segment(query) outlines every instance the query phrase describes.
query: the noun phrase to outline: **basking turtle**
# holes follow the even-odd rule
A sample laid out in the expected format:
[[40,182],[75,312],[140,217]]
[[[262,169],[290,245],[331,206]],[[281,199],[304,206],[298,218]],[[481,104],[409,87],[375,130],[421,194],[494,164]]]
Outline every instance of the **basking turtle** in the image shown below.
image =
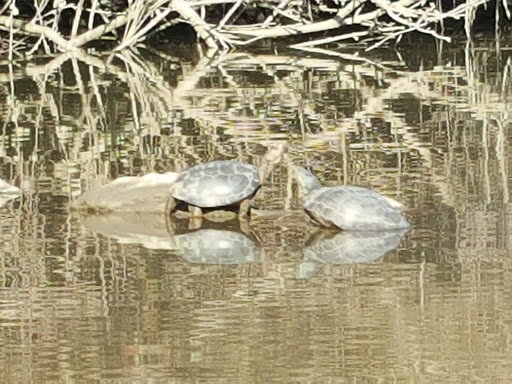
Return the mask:
[[367,231],[395,230],[409,228],[410,224],[399,212],[400,203],[392,199],[383,196],[376,192],[366,188],[351,186],[322,187],[317,178],[304,168],[297,167],[295,172],[298,183],[306,195],[302,201],[302,206],[313,220],[324,226],[335,226],[344,230]]
[[230,160],[219,160],[197,165],[181,173],[176,181],[169,190],[170,196],[167,205],[167,212],[174,213],[179,203],[185,203],[191,215],[195,217],[202,215],[204,209],[212,210],[225,208],[239,212],[239,216],[243,217],[248,213],[249,203],[277,163],[281,160],[285,149],[285,143],[270,144],[267,152],[262,159],[261,167]]

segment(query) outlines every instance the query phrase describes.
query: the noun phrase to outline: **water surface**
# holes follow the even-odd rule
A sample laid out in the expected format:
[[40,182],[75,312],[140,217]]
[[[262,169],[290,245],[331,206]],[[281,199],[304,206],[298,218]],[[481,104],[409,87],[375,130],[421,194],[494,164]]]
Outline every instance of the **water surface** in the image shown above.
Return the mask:
[[[509,360],[512,334],[509,184],[510,100],[510,56],[483,41],[470,48],[458,43],[436,52],[426,45],[421,58],[417,50],[383,51],[362,61],[292,53],[270,54],[235,53],[212,59],[191,53],[188,57],[147,52],[117,54],[111,57],[63,56],[0,65],[0,121],[3,132],[0,150],[0,177],[24,190],[20,199],[6,201],[0,210],[0,357],[2,382],[68,382],[105,380],[135,382],[405,382],[506,382],[512,375]],[[181,170],[212,159],[233,159],[258,164],[267,142],[286,141],[291,151],[254,200],[258,208],[292,211],[301,208],[290,165],[308,166],[325,185],[353,184],[372,188],[403,203],[413,228],[406,234],[360,238],[348,234],[320,235],[299,223],[281,224],[268,219],[251,221],[250,233],[244,233],[237,223],[210,224],[190,235],[187,222],[179,224],[179,235],[170,236],[164,214],[129,216],[81,216],[69,213],[69,204],[84,192],[122,176]]]

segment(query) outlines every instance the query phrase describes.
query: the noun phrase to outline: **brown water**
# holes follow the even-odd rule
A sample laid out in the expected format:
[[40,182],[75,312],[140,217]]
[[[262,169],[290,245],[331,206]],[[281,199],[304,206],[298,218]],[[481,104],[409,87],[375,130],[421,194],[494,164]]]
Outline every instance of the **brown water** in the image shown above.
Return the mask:
[[[0,177],[24,190],[21,199],[7,201],[0,211],[0,382],[271,382],[404,383],[507,382],[511,378],[512,278],[509,187],[510,141],[510,50],[497,51],[494,43],[480,42],[470,49],[457,44],[442,51],[403,51],[403,62],[386,50],[366,61],[332,56],[231,54],[211,60],[197,55],[157,54],[142,50],[139,56],[126,53],[111,57],[65,56],[0,65],[0,125],[4,131],[0,148]],[[228,158],[257,164],[267,142],[286,141],[291,149],[287,161],[277,168],[254,202],[259,208],[297,210],[299,203],[289,164],[309,166],[325,185],[352,184],[370,187],[402,202],[413,227],[407,234],[362,238],[346,233],[323,237],[298,224],[279,225],[270,219],[252,221],[249,236],[238,230],[236,223],[210,225],[206,230],[170,237],[163,215],[79,217],[68,212],[69,203],[86,191],[120,176],[179,170],[204,161]]]

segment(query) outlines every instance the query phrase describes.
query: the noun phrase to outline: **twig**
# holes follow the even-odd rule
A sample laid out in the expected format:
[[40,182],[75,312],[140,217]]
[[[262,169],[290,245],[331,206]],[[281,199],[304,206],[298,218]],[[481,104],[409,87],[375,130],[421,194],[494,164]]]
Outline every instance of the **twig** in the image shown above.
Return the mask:
[[275,16],[279,14],[297,22],[301,21],[300,17],[295,17],[292,15],[287,14],[289,13],[284,12],[284,10],[288,5],[290,1],[291,0],[284,0],[276,7],[272,7],[273,11],[272,15],[268,16],[266,20],[262,23],[262,28],[267,28],[273,20],[274,20]]
[[119,15],[107,24],[99,26],[78,36],[70,42],[72,48],[79,47],[89,42],[97,39],[126,24],[130,19],[128,15]]
[[[124,36],[116,49],[121,50],[134,45],[151,34],[181,20],[191,25],[210,50],[251,44],[255,41],[264,38],[275,38],[316,33],[353,25],[371,28],[366,31],[359,31],[298,44],[294,48],[326,44],[351,38],[358,39],[369,36],[371,32],[380,39],[367,50],[373,49],[393,39],[398,42],[404,34],[413,31],[429,34],[438,39],[449,41],[448,37],[436,32],[432,25],[449,18],[458,19],[464,18],[466,31],[469,35],[476,8],[489,0],[473,0],[464,2],[447,12],[433,6],[431,1],[403,0],[370,0],[376,9],[369,11],[364,6],[369,1],[361,0],[334,0],[327,6],[320,0],[309,0],[305,8],[302,0],[274,0],[251,3],[255,7],[270,9],[272,13],[261,24],[235,25],[236,14],[241,14],[248,0],[128,0],[126,9],[121,13],[113,13],[108,2],[96,0],[68,0],[32,0],[35,13],[31,21],[22,20],[14,0],[7,0],[2,3],[0,10],[0,29],[9,32],[10,49],[15,50],[16,35],[29,35],[39,37],[28,50],[33,53],[43,44],[47,52],[57,49],[61,51],[71,51],[92,41],[102,38],[124,26]],[[226,14],[215,24],[209,24],[205,21],[207,9],[232,4]],[[74,13],[69,38],[60,34],[62,10],[73,9]],[[331,19],[312,22],[312,3],[319,17],[325,17],[325,13],[334,14]],[[502,6],[506,15],[510,18],[510,11],[506,0],[497,0],[495,7]],[[382,28],[384,21],[379,19],[385,15],[389,17],[392,28]],[[88,30],[79,34],[81,21],[87,21]],[[91,5],[89,9],[84,8],[86,3]],[[293,20],[292,24],[285,24],[289,20]],[[54,9],[49,6],[53,1]],[[277,26],[269,27],[273,22]]]
[[41,35],[47,38],[55,43],[59,47],[64,50],[71,49],[74,47],[57,32],[47,27],[35,24],[31,22],[27,23],[18,19],[12,17],[0,16],[0,24],[10,29],[18,29],[24,32],[37,35]]
[[[364,0],[355,0],[353,4],[342,9],[332,18],[328,20],[309,24],[295,24],[265,29],[257,28],[230,28],[228,32],[235,33],[249,36],[266,38],[275,37],[282,37],[302,34],[306,34],[329,30],[338,28],[343,25],[348,25],[353,23],[357,24],[359,22],[350,21],[349,15],[359,6],[363,4]],[[378,10],[365,15],[370,19],[374,19],[384,11]]]
[[228,12],[219,23],[217,27],[218,29],[222,29],[222,28],[226,23],[232,16],[240,6],[243,2],[243,0],[238,0],[230,9]]
[[5,11],[11,7],[11,4],[15,1],[13,0],[8,0],[0,10],[0,15],[5,12]]
[[309,52],[314,52],[319,53],[324,55],[328,55],[338,57],[348,61],[363,62],[375,67],[386,70],[388,68],[381,64],[377,62],[368,59],[364,57],[361,57],[355,54],[347,54],[329,50],[320,48],[310,47],[301,47],[298,49],[306,50]]
[[[443,36],[438,34],[434,31],[426,29],[420,26],[421,18],[415,24],[403,18],[393,11],[395,9],[402,12],[402,14],[405,14],[404,9],[408,9],[403,7],[398,7],[391,3],[387,1],[381,0],[372,0],[376,5],[385,10],[389,17],[399,23],[409,27],[405,32],[401,32],[402,34],[406,32],[417,30],[426,34],[430,34],[439,39],[447,41],[450,41],[450,38]],[[429,21],[424,21],[423,23],[424,25],[429,24]],[[424,16],[428,15],[428,11],[425,11]]]
[[151,19],[145,26],[141,28],[131,36],[127,39],[123,39],[123,42],[114,50],[118,51],[123,49],[134,44],[143,36],[150,30],[153,28],[171,12],[170,8],[162,11],[158,10],[155,11],[156,16]]
[[342,40],[354,39],[354,40],[358,41],[360,37],[366,36],[371,32],[367,31],[362,31],[360,32],[354,32],[337,36],[330,37],[328,38],[310,41],[297,44],[291,46],[291,48],[302,48],[311,47],[324,44],[327,44]]
[[88,29],[92,29],[94,26],[94,20],[98,6],[98,0],[92,0],[91,6],[89,10],[89,16],[88,25]]
[[83,7],[84,1],[85,0],[79,0],[78,4],[75,7],[75,12],[71,33],[71,37],[72,39],[76,36],[80,22]]
[[176,11],[185,19],[192,25],[198,34],[205,42],[207,46],[211,49],[219,49],[214,39],[214,34],[213,32],[204,20],[200,18],[198,14],[189,6],[185,0],[172,0],[171,3],[172,8]]

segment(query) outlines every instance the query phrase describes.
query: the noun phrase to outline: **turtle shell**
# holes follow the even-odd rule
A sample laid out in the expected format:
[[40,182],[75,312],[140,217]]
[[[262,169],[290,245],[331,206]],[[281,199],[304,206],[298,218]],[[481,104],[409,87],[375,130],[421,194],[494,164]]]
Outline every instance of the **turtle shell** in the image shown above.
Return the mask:
[[338,186],[336,187],[324,187],[313,190],[303,199],[303,207],[313,219],[325,226],[335,226],[345,230],[372,231],[391,230],[409,228],[410,225],[397,209],[391,205],[389,199],[372,190],[360,187],[350,186]]
[[176,199],[202,208],[211,208],[231,205],[239,203],[255,194],[261,185],[261,181],[259,175],[259,169],[257,166],[228,160],[218,160],[194,166],[183,172],[180,175],[170,190],[171,195]]

